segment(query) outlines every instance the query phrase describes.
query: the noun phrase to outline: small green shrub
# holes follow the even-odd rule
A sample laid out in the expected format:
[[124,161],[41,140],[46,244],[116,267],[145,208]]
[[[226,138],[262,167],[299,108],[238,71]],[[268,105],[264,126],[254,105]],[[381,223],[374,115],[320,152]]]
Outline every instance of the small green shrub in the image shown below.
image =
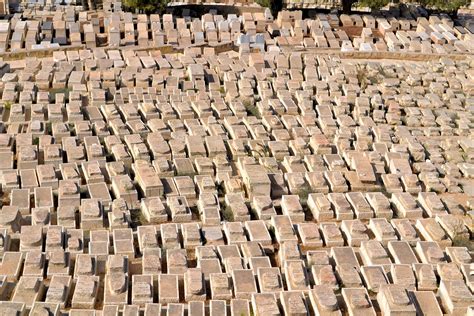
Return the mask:
[[470,240],[470,239],[460,235],[458,235],[454,237],[452,241],[452,245],[455,247],[466,247],[470,252],[474,251],[474,241]]
[[306,185],[299,189],[298,195],[302,204],[306,204],[308,199],[309,194],[313,193],[312,192],[310,188]]
[[46,133],[49,135],[53,134],[52,133],[52,124],[51,122],[47,122],[45,126]]
[[125,0],[123,3],[125,8],[136,12],[147,13],[164,13],[168,4],[171,1],[169,0],[152,1],[148,0]]
[[272,1],[270,0],[256,0],[255,2],[262,7],[271,8],[272,6]]
[[222,211],[222,215],[224,220],[229,222],[233,222],[234,220],[234,215],[230,206],[228,205],[226,205]]
[[258,118],[261,118],[260,115],[258,108],[255,104],[248,100],[244,100],[243,103],[244,106],[248,114],[249,114]]
[[256,146],[259,148],[253,149],[249,148],[249,156],[254,156],[254,154],[258,157],[271,157],[271,155],[270,151],[268,147],[259,143],[258,142]]

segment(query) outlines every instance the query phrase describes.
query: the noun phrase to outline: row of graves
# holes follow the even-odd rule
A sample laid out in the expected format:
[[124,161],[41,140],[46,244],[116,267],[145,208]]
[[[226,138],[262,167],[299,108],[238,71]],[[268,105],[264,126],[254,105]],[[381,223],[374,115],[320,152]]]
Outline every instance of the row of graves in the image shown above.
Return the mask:
[[231,13],[226,17],[216,14],[203,14],[200,19],[188,16],[178,17],[170,14],[158,15],[135,14],[119,11],[111,12],[77,11],[70,9],[43,16],[15,14],[11,19],[0,21],[0,52],[12,52],[55,49],[59,47],[81,47],[94,48],[98,46],[111,48],[122,47],[155,48],[167,46],[180,49],[198,46],[215,46],[225,44],[235,45],[244,53],[255,50],[278,52],[293,48],[302,49],[327,49],[346,52],[360,51],[367,52],[387,52],[435,54],[459,54],[472,53],[474,49],[474,36],[469,29],[455,23],[450,17],[433,15],[429,17],[404,18],[364,15],[351,15],[317,14],[314,18],[304,19],[301,11],[281,11],[275,20],[268,9],[264,12],[244,13],[241,17]]
[[[0,214],[0,312],[21,314],[76,315],[265,315],[472,315],[474,286],[472,256],[474,192],[474,62],[470,54],[455,60],[447,56],[431,61],[350,60],[309,51],[285,53],[269,49],[266,43],[260,51],[216,53],[212,47],[189,47],[180,54],[163,54],[158,50],[87,48],[75,50],[55,50],[51,57],[3,61],[0,65],[0,107],[1,111],[0,158],[1,209]],[[170,30],[175,28],[174,19],[170,19]],[[117,25],[129,29],[121,20]]]
[[377,52],[436,53],[443,54],[472,52],[472,34],[470,30],[455,22],[448,16],[410,17],[376,16],[355,14],[351,15],[318,14],[312,19],[303,19],[301,11],[281,11],[274,23],[268,25],[267,30],[272,36],[272,41],[265,42],[269,48],[277,50],[276,46],[281,50],[286,47],[323,48],[337,49],[348,52],[356,51]]

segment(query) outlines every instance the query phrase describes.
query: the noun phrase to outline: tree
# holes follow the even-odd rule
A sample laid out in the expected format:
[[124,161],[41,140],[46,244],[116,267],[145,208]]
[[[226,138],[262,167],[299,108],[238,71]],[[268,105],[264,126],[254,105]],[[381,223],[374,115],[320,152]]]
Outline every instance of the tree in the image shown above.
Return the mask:
[[362,7],[368,7],[372,10],[378,10],[383,7],[389,4],[391,0],[342,0],[342,5],[344,14],[345,13],[350,13],[352,8],[353,4],[357,3],[357,6]]
[[275,17],[278,13],[283,7],[283,1],[281,0],[256,0],[255,2],[261,6],[261,7],[265,7],[270,9],[273,15],[274,13]]
[[422,6],[452,13],[456,11],[461,7],[469,5],[471,1],[469,0],[420,0],[419,2]]
[[144,13],[160,13],[164,12],[170,0],[124,0],[124,6],[130,9],[131,10]]
[[[418,0],[417,2],[424,7],[430,8],[437,9],[441,11],[445,11],[451,13],[455,12],[461,7],[470,5],[471,0]],[[373,10],[377,10],[385,6],[390,3],[390,0],[342,0],[342,7],[344,13],[350,13],[353,4],[357,4],[357,6],[362,7],[368,7]]]

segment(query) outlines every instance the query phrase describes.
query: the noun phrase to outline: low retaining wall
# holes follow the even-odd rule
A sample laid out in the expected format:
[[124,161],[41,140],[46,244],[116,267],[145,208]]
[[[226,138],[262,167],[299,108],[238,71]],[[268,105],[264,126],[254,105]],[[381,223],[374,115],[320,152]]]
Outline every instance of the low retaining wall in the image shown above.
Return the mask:
[[287,49],[282,49],[283,52],[300,52],[303,54],[319,54],[323,55],[325,54],[338,56],[347,59],[390,59],[395,60],[418,61],[422,61],[437,60],[443,57],[447,57],[454,60],[464,60],[470,58],[474,58],[474,54],[470,53],[462,54],[447,54],[431,53],[431,54],[412,52],[381,52],[377,51],[371,52],[356,51],[350,52],[343,52],[338,49],[326,48],[313,48],[307,49],[303,48],[299,50],[291,47]]
[[214,4],[189,4],[177,2],[176,4],[170,3],[167,8],[167,12],[173,12],[181,13],[182,9],[187,9],[196,16],[199,17],[204,14],[209,12],[209,10],[216,10],[220,14],[224,15],[233,14],[241,15],[248,12],[250,13],[263,12],[265,11],[265,8],[257,5],[247,6],[246,5],[218,3]]
[[55,48],[49,48],[30,50],[32,49],[24,49],[12,52],[8,52],[0,53],[0,57],[5,61],[12,60],[17,60],[24,59],[28,57],[42,58],[47,57],[51,57],[55,51],[76,51],[87,48],[85,45],[69,45],[67,46],[62,46]]
[[[343,52],[338,49],[326,48],[298,48],[287,46],[281,47],[282,51],[288,53],[295,52],[299,52],[303,54],[322,54],[333,55],[348,59],[385,59],[415,61],[422,61],[437,60],[443,57],[448,57],[454,60],[464,60],[470,58],[474,58],[474,54],[470,53],[462,54],[445,54],[431,53],[431,54],[411,52],[365,52],[359,51],[347,52]],[[5,61],[20,60],[29,57],[42,58],[47,57],[51,57],[55,51],[76,51],[86,49],[86,45],[76,45],[74,46],[62,46],[57,48],[34,50],[22,50],[14,52],[10,52],[0,53],[0,58]],[[167,46],[158,47],[144,47],[134,46],[112,47],[101,47],[106,51],[113,50],[155,51],[158,50],[164,54],[183,53],[185,48],[181,47]],[[214,48],[216,54],[239,49],[234,46],[233,42],[226,42],[213,45],[205,44],[190,46],[191,47],[209,47]]]

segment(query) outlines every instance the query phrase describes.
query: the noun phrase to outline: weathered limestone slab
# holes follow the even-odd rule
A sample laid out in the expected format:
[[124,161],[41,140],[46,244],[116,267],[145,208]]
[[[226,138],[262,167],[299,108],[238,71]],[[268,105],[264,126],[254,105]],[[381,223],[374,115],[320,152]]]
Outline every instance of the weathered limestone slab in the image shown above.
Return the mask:
[[71,288],[72,284],[72,280],[71,276],[53,275],[51,280],[46,296],[45,302],[47,303],[58,304],[60,308],[64,308],[66,304]]
[[345,238],[346,242],[349,246],[360,246],[363,241],[367,241],[371,238],[369,238],[367,226],[359,220],[343,220],[341,224],[341,230]]
[[373,266],[365,266],[361,267],[361,274],[364,279],[366,285],[368,290],[372,292],[379,293],[381,285],[388,284],[388,280],[384,271],[383,267],[375,265]]
[[304,261],[300,260],[289,260],[285,261],[284,270],[284,274],[287,286],[290,291],[301,291],[306,290],[310,288],[309,281],[307,275],[306,267],[304,265]]
[[430,315],[439,316],[443,315],[442,311],[439,305],[436,297],[434,293],[430,291],[413,291],[410,296],[414,303],[416,310],[416,312],[422,315]]
[[374,308],[371,302],[366,289],[362,288],[342,288],[342,296],[344,300],[344,305],[349,315],[353,316],[354,315],[376,315]]
[[419,241],[416,245],[415,250],[422,263],[436,264],[438,263],[445,262],[446,260],[445,254],[437,243],[432,241]]
[[40,313],[46,311],[50,314],[55,316],[59,315],[60,311],[60,307],[59,304],[53,303],[39,302],[35,302],[32,307],[30,312],[33,313]]
[[262,246],[266,247],[272,245],[272,239],[269,233],[266,225],[264,221],[260,220],[252,221],[246,221],[244,225],[249,237],[250,241],[257,242],[259,242]]
[[413,270],[414,270],[417,281],[417,287],[419,291],[431,290],[435,290],[437,287],[437,280],[435,275],[434,272],[433,266],[429,264],[413,264]]
[[107,264],[107,273],[105,277],[104,284],[104,303],[114,305],[123,306],[128,304],[128,290],[129,286],[128,265],[128,258],[121,255],[113,255],[108,257]]
[[[232,289],[232,284],[229,279],[228,275],[224,273],[212,273],[209,275],[210,279],[211,298],[217,300],[229,300],[233,298]],[[238,270],[234,270],[234,272],[236,271]]]
[[279,315],[280,313],[278,302],[276,298],[273,294],[257,293],[259,294],[256,294],[252,295],[252,310],[256,312],[258,314]]
[[344,246],[344,240],[341,232],[336,223],[321,223],[320,226],[321,231],[324,242],[326,247],[335,247]]
[[232,281],[234,289],[234,294],[236,298],[243,298],[250,299],[252,294],[253,293],[257,293],[257,289],[254,276],[251,270],[232,270]]
[[[149,304],[153,303],[154,292],[153,277],[150,275],[133,275],[132,278],[132,301],[131,299],[132,304],[137,305],[141,307],[146,307],[150,308]],[[145,315],[147,312],[145,310]]]
[[94,309],[96,301],[99,288],[99,276],[90,276],[82,275],[78,277],[75,290],[72,299],[72,308],[85,309]]
[[339,285],[335,274],[331,265],[313,265],[311,268],[313,279],[316,285],[324,285],[331,289],[335,290],[339,290]]
[[250,315],[250,309],[249,300],[245,299],[232,299],[230,303],[230,306],[231,316],[238,315]]
[[305,249],[315,249],[323,247],[323,242],[317,225],[312,223],[301,223],[297,225],[297,229],[302,245]]
[[470,291],[463,280],[447,281],[441,280],[439,287],[439,295],[441,299],[442,306],[450,313],[457,314],[457,313],[462,314],[467,313],[467,308],[472,302],[473,297]]
[[411,301],[407,291],[403,286],[391,284],[382,285],[378,294],[377,295],[377,301],[383,313],[387,315],[395,315],[399,314],[408,315],[416,315],[416,310],[413,303]]
[[276,293],[284,290],[281,276],[280,272],[278,268],[266,267],[258,268],[257,277],[260,290],[261,293]]
[[162,272],[161,255],[161,250],[156,248],[147,248],[143,250],[142,265],[142,274],[145,275],[157,275],[161,273]]
[[22,276],[19,280],[12,297],[12,302],[20,302],[25,304],[27,308],[31,308],[35,302],[39,301],[44,294],[44,286],[43,282],[42,277],[32,276]]
[[437,242],[441,247],[451,246],[452,242],[451,241],[446,234],[446,233],[436,221],[434,218],[428,218],[424,219],[418,219],[415,225],[421,236],[424,240]]
[[408,242],[411,246],[415,246],[418,241],[420,240],[416,231],[410,220],[406,219],[392,219],[391,222],[392,225],[396,230],[400,240]]
[[160,274],[158,277],[158,282],[159,290],[158,288],[159,298],[159,302],[163,304],[164,303],[178,303],[180,297],[179,293],[178,276],[170,274]]
[[315,285],[309,293],[309,296],[312,308],[315,312],[322,316],[333,316],[342,315],[336,296],[332,290],[324,285]]
[[303,293],[300,291],[288,291],[280,293],[280,300],[284,310],[285,314],[292,315],[307,315],[308,309],[307,303]]
[[405,241],[390,241],[387,248],[390,253],[396,264],[407,264],[418,263],[418,260],[409,243]]
[[416,290],[416,279],[411,265],[399,264],[395,264],[391,266],[389,275],[393,284],[401,285],[406,289],[412,291]]
[[334,213],[330,202],[324,194],[320,193],[312,193],[308,195],[307,204],[314,218],[319,221],[328,221],[334,219]]

